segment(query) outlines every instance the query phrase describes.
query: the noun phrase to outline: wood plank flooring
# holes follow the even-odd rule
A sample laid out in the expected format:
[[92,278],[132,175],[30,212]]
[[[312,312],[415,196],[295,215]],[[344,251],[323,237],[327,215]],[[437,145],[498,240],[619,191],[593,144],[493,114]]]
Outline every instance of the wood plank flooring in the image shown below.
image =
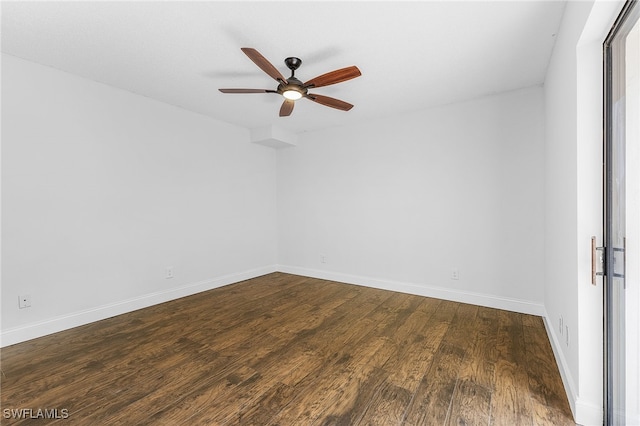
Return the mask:
[[[279,273],[274,273],[1,349],[1,424],[151,425],[575,425],[541,318],[464,304]],[[13,408],[33,418],[41,409],[65,418],[42,420],[6,418]]]

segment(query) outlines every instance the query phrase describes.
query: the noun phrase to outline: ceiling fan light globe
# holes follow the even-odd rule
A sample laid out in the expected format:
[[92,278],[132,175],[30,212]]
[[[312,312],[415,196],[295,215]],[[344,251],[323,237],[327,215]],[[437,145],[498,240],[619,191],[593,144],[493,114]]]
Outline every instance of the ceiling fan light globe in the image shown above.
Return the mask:
[[301,92],[294,90],[288,89],[290,90],[285,90],[282,94],[285,98],[290,100],[294,100],[294,101],[299,99],[303,96]]

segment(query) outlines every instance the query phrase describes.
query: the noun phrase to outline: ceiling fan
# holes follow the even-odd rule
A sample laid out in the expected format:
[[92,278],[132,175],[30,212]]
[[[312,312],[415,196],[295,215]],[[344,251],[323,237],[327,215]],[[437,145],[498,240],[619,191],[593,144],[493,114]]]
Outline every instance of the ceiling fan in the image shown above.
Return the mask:
[[295,57],[287,57],[284,62],[291,71],[291,76],[287,79],[263,56],[256,50],[252,48],[240,48],[259,68],[279,83],[276,90],[260,89],[242,89],[230,88],[218,89],[223,93],[274,93],[282,95],[285,99],[280,109],[279,115],[283,117],[291,114],[295,105],[295,101],[303,97],[323,105],[346,111],[350,110],[354,105],[331,97],[309,93],[309,89],[331,85],[355,78],[362,74],[356,66],[352,66],[336,70],[323,74],[305,82],[304,83],[295,77],[295,71],[300,67],[302,60]]

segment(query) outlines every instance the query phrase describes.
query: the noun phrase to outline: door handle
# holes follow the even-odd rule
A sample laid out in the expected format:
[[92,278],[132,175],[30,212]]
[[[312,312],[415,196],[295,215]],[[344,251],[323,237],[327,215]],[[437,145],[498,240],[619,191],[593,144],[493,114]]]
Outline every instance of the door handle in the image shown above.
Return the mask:
[[596,237],[592,235],[591,240],[591,281],[592,285],[596,285],[596,276],[604,276],[604,253],[605,247],[597,247],[596,241]]

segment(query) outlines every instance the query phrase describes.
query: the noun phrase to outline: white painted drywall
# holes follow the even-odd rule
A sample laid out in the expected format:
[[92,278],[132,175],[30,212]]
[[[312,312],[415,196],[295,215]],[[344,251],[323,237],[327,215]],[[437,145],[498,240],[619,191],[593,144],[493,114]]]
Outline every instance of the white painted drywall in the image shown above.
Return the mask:
[[[3,345],[85,322],[271,271],[276,261],[276,157],[273,149],[250,143],[249,131],[118,89],[9,56],[2,55],[2,323]],[[18,295],[31,294],[32,307],[18,310]],[[165,267],[173,267],[174,279],[165,279]]]
[[599,278],[595,286],[591,284],[590,236],[597,236],[598,245],[602,245],[602,152],[603,148],[602,121],[602,44],[622,3],[584,1],[567,4],[545,82],[546,147],[545,152],[545,293],[546,325],[557,357],[575,420],[580,424],[601,424],[603,414],[603,357],[603,316],[602,282]]
[[[283,270],[405,291],[455,299],[537,313],[543,299],[544,163],[543,90],[538,86],[383,120],[301,134],[297,148],[278,152],[279,265]],[[459,270],[459,280],[450,279],[453,269]]]
[[[558,351],[570,403],[575,417],[579,386],[578,280],[577,229],[578,204],[577,197],[577,110],[577,68],[576,49],[578,40],[592,5],[584,1],[567,4],[545,82],[546,144],[545,158],[546,172],[545,190],[546,202],[545,256],[545,303],[550,333],[556,336],[556,347]],[[602,236],[601,230],[595,228],[592,235]],[[569,331],[569,345],[566,344],[567,326]],[[563,320],[560,326],[560,316]],[[601,333],[601,329],[594,332]]]

